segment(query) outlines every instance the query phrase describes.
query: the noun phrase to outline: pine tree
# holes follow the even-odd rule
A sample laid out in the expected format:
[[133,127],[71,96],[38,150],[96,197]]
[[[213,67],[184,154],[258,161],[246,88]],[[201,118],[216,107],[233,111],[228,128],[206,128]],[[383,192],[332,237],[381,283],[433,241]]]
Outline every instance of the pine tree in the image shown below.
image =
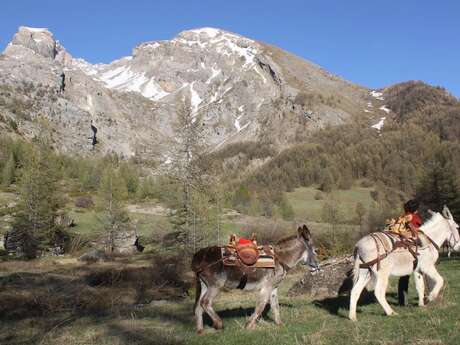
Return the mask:
[[180,198],[177,202],[176,211],[171,214],[171,221],[177,234],[178,243],[182,245],[187,249],[191,249],[196,246],[197,235],[196,234],[197,220],[201,219],[203,211],[199,207],[207,207],[206,203],[197,202],[205,195],[209,192],[211,180],[209,172],[209,165],[204,160],[204,154],[206,151],[204,127],[201,115],[192,109],[190,101],[190,97],[183,96],[179,101],[176,116],[176,120],[173,126],[175,136],[173,144],[173,149],[170,154],[169,175],[181,184],[181,189]]
[[13,183],[15,179],[16,167],[16,162],[12,153],[10,153],[9,158],[2,170],[2,183],[4,186],[8,186],[12,184]]
[[416,196],[425,206],[437,211],[440,211],[444,205],[447,205],[455,219],[460,219],[460,184],[456,174],[456,170],[451,164],[438,160],[430,166],[417,189]]
[[103,213],[102,222],[105,235],[107,239],[106,245],[109,252],[113,252],[115,248],[115,240],[118,234],[129,227],[129,216],[123,205],[122,200],[126,198],[127,194],[126,186],[123,179],[113,165],[109,165],[105,170],[103,174],[98,192],[99,200],[99,207]]
[[359,225],[363,225],[364,218],[366,213],[366,209],[364,205],[360,202],[358,202],[356,206],[355,211],[357,219],[357,221]]
[[322,191],[327,193],[331,192],[334,187],[334,179],[331,173],[328,169],[322,171],[321,182],[319,189]]
[[30,155],[23,170],[19,183],[20,195],[20,201],[18,205],[18,211],[13,226],[14,231],[25,254],[28,258],[33,258],[41,251],[53,244],[56,233],[60,230],[55,221],[59,208],[63,206],[63,202],[59,195],[58,173],[56,168],[53,164],[55,158],[49,148],[46,147],[46,143],[40,143],[38,148],[33,150]]

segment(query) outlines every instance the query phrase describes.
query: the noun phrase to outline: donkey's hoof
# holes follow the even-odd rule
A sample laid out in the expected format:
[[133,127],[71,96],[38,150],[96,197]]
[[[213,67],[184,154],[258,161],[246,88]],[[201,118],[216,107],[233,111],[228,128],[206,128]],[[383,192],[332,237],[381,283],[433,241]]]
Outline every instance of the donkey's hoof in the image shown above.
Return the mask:
[[215,328],[217,330],[221,330],[225,327],[223,327],[223,322],[221,321],[219,322],[217,322],[213,323],[213,328]]
[[349,316],[349,320],[355,322],[357,322],[357,317],[355,316]]
[[427,299],[428,300],[427,303],[430,302],[434,302],[437,298],[439,296],[435,295],[429,295]]
[[252,322],[249,323],[245,325],[247,326],[245,328],[248,330],[255,330],[256,328],[256,324]]
[[392,311],[388,314],[386,315],[391,316],[397,316],[400,314],[396,313],[398,312]]
[[201,335],[199,336],[204,335],[204,329],[201,329],[197,330],[197,335]]

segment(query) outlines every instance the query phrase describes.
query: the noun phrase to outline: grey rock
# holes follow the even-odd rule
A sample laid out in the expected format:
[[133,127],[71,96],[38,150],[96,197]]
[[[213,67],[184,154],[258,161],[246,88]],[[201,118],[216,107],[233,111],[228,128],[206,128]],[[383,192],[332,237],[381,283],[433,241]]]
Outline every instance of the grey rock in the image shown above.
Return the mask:
[[353,264],[353,256],[344,256],[346,257],[333,258],[325,262],[322,262],[320,266],[321,270],[313,273],[307,272],[302,279],[295,284],[291,288],[288,293],[291,296],[306,295],[312,298],[317,299],[334,298],[342,294],[351,290],[352,284],[351,272]]
[[139,240],[136,231],[128,230],[123,231],[119,231],[113,234],[109,234],[103,239],[102,244],[107,252],[117,255],[132,255],[139,251],[143,251],[143,247],[139,244]]
[[81,261],[89,263],[101,262],[109,260],[108,259],[108,257],[103,250],[95,249],[93,249],[79,257],[78,260]]

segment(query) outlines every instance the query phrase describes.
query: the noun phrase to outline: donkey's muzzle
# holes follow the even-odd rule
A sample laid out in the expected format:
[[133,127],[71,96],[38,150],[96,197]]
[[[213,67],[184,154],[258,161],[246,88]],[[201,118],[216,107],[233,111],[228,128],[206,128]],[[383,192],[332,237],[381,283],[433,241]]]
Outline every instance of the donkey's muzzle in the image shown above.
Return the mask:
[[311,273],[315,273],[321,270],[319,263],[308,263],[309,268]]

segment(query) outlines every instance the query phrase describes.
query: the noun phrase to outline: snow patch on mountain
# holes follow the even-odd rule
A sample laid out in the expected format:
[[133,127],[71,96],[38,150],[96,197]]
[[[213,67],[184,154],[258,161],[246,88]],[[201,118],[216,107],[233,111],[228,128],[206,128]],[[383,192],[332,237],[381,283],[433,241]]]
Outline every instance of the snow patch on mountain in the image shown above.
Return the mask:
[[195,81],[190,84],[191,97],[190,102],[191,100],[192,113],[196,113],[198,111],[198,107],[202,101],[198,93],[194,88]]
[[381,131],[383,127],[386,117],[381,117],[379,122],[371,126],[371,128],[374,128],[378,130],[379,131]]
[[214,67],[212,67],[211,70],[212,70],[212,74],[206,82],[206,84],[210,84],[213,79],[219,75],[222,71],[218,69],[214,69]]
[[258,67],[256,66],[254,66],[254,69],[258,75],[262,78],[264,85],[267,81],[267,80],[263,74],[263,73],[260,72]]
[[48,32],[49,34],[49,30],[46,28],[38,28],[23,26],[22,26],[18,29],[22,30],[21,29],[29,30],[28,31],[37,33],[40,32]]
[[387,105],[384,105],[379,108],[380,109],[386,112],[387,114],[390,113],[391,110],[390,109],[385,106]]
[[225,56],[230,57],[234,55],[244,59],[243,67],[253,66],[255,57],[259,52],[254,41],[232,33],[217,29],[211,28],[200,28],[181,32],[172,42],[190,47],[197,46],[203,49],[212,49],[218,53]]
[[207,27],[206,28],[202,28],[191,30],[190,31],[190,32],[194,32],[198,34],[204,33],[205,34],[212,38],[216,37],[221,31],[219,29]]
[[96,78],[104,82],[108,88],[117,89],[117,90],[137,92],[141,94],[145,97],[156,101],[168,95],[169,93],[163,90],[153,78],[147,78],[144,73],[139,73],[133,72],[129,66],[124,65],[111,70],[109,70],[97,76]]
[[379,100],[384,100],[383,95],[383,93],[381,92],[377,92],[379,91],[372,90],[370,93],[371,96]]

